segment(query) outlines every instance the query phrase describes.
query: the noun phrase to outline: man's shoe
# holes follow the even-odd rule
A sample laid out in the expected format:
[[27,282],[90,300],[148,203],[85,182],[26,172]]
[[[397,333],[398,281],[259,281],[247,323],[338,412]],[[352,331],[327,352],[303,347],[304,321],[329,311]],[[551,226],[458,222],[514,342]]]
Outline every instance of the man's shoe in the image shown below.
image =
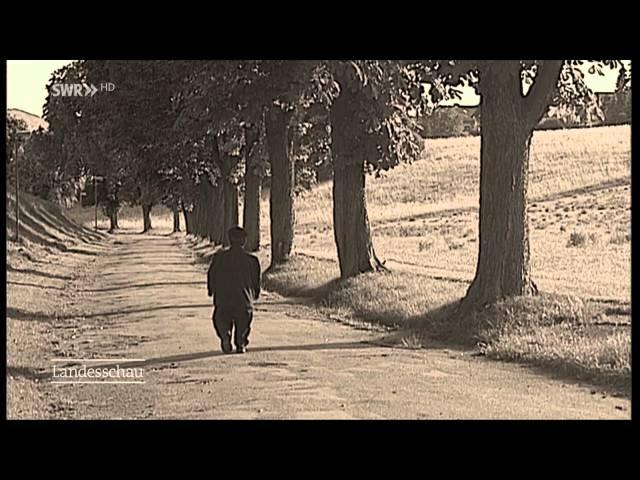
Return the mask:
[[237,353],[240,354],[246,353],[247,349],[246,346],[241,346],[243,347],[237,347],[236,350]]
[[229,339],[223,339],[221,342],[221,346],[223,353],[228,354],[232,353],[232,347],[231,340]]

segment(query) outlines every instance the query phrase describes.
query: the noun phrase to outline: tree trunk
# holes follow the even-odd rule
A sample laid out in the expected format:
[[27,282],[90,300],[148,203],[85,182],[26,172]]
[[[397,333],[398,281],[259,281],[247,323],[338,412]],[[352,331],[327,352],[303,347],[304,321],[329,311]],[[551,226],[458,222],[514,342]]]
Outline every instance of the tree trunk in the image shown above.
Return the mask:
[[[207,236],[207,223],[206,225],[207,218],[206,214],[208,209],[207,204],[208,198],[204,192],[203,194],[204,188],[201,183],[200,188],[200,193],[195,204],[193,213],[194,225],[194,234],[199,237],[203,238]],[[202,180],[206,182],[208,180]]]
[[232,156],[222,151],[218,150],[217,160],[223,177],[219,181],[219,187],[222,191],[222,219],[221,217],[222,226],[223,246],[229,246],[230,242],[227,234],[230,228],[238,226],[239,207],[238,204],[238,189],[237,185],[231,182],[231,175],[239,159],[237,156]]
[[200,182],[198,188],[197,208],[195,209],[197,226],[195,234],[203,238],[207,238],[215,244],[221,243],[222,239],[218,233],[217,221],[220,221],[220,214],[219,209],[221,200],[219,194],[219,187],[211,185],[208,177],[204,175],[200,177]]
[[[247,251],[254,252],[260,249],[260,214],[261,178],[256,173],[255,169],[254,158],[246,151],[245,158],[246,165],[245,176],[245,190],[243,210],[243,226],[247,235],[247,239],[245,247]],[[245,135],[248,151],[258,140],[259,132],[256,127],[245,129]]]
[[179,211],[177,207],[173,209],[173,233],[177,233],[181,231],[180,226],[180,220]]
[[192,220],[193,229],[192,233],[196,236],[202,236],[202,227],[200,219],[200,214],[201,210],[200,203],[203,200],[200,198],[196,198],[191,215]]
[[224,221],[225,215],[225,196],[224,185],[221,184],[222,180],[218,180],[218,184],[214,187],[211,187],[211,196],[209,202],[209,213],[207,219],[207,227],[208,237],[214,244],[219,245],[223,244],[225,239]]
[[115,230],[119,228],[118,226],[117,217],[117,213],[116,211],[112,211],[109,215],[110,223],[109,233],[113,233]]
[[192,234],[193,233],[192,226],[192,213],[187,210],[183,202],[181,202],[181,207],[184,219],[186,233],[188,234]]
[[143,233],[147,232],[153,228],[151,223],[151,219],[150,215],[152,207],[152,205],[150,204],[144,204],[142,205],[143,215]]
[[227,246],[231,245],[227,234],[230,228],[238,226],[239,207],[238,204],[238,191],[237,186],[226,181],[225,181],[223,186],[224,196],[224,225],[223,229],[224,235],[224,240],[223,245]]
[[260,208],[261,186],[261,179],[256,175],[248,171],[245,176],[245,193],[243,211],[243,224],[247,235],[246,250],[252,252],[259,250],[260,244]]
[[371,238],[366,201],[364,159],[358,158],[354,150],[362,134],[356,116],[357,103],[353,93],[345,88],[333,104],[330,114],[332,129],[332,154],[334,163],[333,204],[334,233],[337,249],[341,278],[346,278],[367,272],[383,268],[375,253]]
[[270,208],[271,232],[271,266],[287,261],[291,253],[293,246],[295,217],[294,212],[293,194],[294,178],[294,165],[289,156],[287,130],[290,114],[273,105],[268,112],[266,125],[267,143],[271,168]]
[[467,307],[481,306],[508,296],[530,295],[537,290],[531,280],[528,219],[526,212],[530,145],[533,128],[537,121],[532,120],[525,109],[521,90],[520,70],[517,62],[503,62],[503,66],[487,71],[481,84],[482,102],[479,231],[479,253],[475,277],[461,305],[464,312]]
[[117,229],[119,228],[118,222],[118,218],[119,202],[113,199],[107,199],[105,203],[106,203],[105,208],[105,212],[109,218],[110,222],[110,227],[108,231],[109,233],[113,233]]
[[218,178],[216,184],[212,185],[208,179],[203,178],[201,185],[204,189],[202,194],[206,199],[205,236],[212,242],[217,245],[223,244],[225,240],[225,182],[225,169],[221,157],[217,135],[213,135],[211,140],[212,144],[212,161],[214,165],[217,165],[222,176]]

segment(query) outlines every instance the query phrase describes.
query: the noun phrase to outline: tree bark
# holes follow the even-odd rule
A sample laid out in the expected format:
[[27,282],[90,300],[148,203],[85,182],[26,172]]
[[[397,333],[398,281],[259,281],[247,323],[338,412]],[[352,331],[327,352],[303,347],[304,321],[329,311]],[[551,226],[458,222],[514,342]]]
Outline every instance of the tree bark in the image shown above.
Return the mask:
[[288,261],[293,247],[295,217],[294,212],[293,194],[294,178],[294,166],[288,151],[288,139],[287,130],[290,114],[273,105],[268,112],[266,124],[267,140],[271,173],[270,203],[271,235],[271,266]]
[[546,109],[534,101],[548,103],[550,92],[555,87],[561,64],[557,64],[551,71],[549,65],[539,73],[544,76],[536,79],[534,98],[523,97],[521,87],[520,66],[518,61],[495,61],[486,71],[482,72],[481,87],[482,101],[479,230],[479,253],[475,277],[460,306],[459,312],[493,302],[508,296],[530,295],[538,291],[531,279],[527,197],[530,146],[533,130]]
[[371,238],[366,201],[364,159],[359,158],[355,150],[363,132],[356,118],[357,100],[355,94],[344,87],[340,95],[333,104],[330,114],[331,124],[333,167],[333,208],[334,234],[342,279],[384,268],[376,256]]
[[151,219],[150,215],[152,207],[152,205],[150,204],[144,204],[142,205],[143,215],[143,233],[147,232],[153,228],[151,223]]
[[246,166],[245,175],[245,189],[243,211],[243,226],[247,235],[247,239],[245,247],[247,251],[254,252],[260,249],[260,207],[261,187],[262,179],[256,173],[255,168],[254,159],[250,154],[250,150],[257,141],[259,133],[256,127],[250,127],[245,130],[245,138],[247,146],[247,150],[245,153],[245,162]]

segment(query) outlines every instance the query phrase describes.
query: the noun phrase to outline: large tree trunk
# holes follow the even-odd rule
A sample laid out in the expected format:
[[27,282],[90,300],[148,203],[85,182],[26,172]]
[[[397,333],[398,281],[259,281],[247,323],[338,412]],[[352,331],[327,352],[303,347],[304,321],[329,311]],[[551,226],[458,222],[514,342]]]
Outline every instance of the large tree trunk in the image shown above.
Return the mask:
[[356,118],[357,103],[353,93],[344,88],[334,103],[330,112],[332,139],[332,152],[334,169],[333,194],[333,209],[334,231],[341,277],[346,278],[382,268],[382,264],[376,257],[371,238],[366,201],[364,159],[358,157],[354,150],[362,133]]
[[152,207],[152,205],[150,204],[144,204],[142,205],[143,217],[143,233],[147,232],[153,228],[151,223],[151,219],[150,215]]
[[256,172],[254,158],[249,154],[250,150],[258,140],[259,132],[256,127],[250,127],[245,130],[245,136],[247,147],[247,151],[245,155],[246,168],[245,173],[245,190],[243,210],[243,226],[247,235],[247,239],[245,247],[247,251],[253,252],[259,250],[260,244],[260,208],[261,186],[261,178]]
[[208,180],[202,180],[204,184],[200,183],[204,189],[201,195],[205,197],[206,211],[206,216],[205,220],[206,228],[206,232],[205,236],[216,245],[225,244],[226,232],[225,226],[226,218],[230,216],[226,205],[233,200],[225,200],[231,193],[226,186],[227,168],[222,157],[222,153],[220,150],[217,136],[213,136],[211,140],[212,144],[212,149],[213,163],[218,166],[222,177],[217,179],[216,185],[212,185]]
[[290,115],[276,106],[272,106],[268,112],[266,126],[268,150],[271,169],[270,207],[271,231],[271,266],[287,261],[291,253],[293,246],[295,217],[294,212],[293,192],[294,180],[294,168],[293,161],[289,158],[287,128]]
[[479,226],[479,252],[476,274],[459,311],[490,303],[508,296],[529,295],[538,291],[531,279],[528,220],[527,215],[527,194],[530,146],[533,129],[546,109],[550,96],[557,81],[561,62],[548,62],[540,68],[533,88],[527,97],[523,97],[521,91],[520,64],[516,61],[496,62],[482,74],[481,83],[482,102],[481,107],[481,158]]
[[381,269],[382,265],[375,253],[371,238],[366,202],[364,165],[356,163],[346,165],[340,164],[334,165],[333,204],[334,236],[336,242],[341,278],[348,278],[363,273]]

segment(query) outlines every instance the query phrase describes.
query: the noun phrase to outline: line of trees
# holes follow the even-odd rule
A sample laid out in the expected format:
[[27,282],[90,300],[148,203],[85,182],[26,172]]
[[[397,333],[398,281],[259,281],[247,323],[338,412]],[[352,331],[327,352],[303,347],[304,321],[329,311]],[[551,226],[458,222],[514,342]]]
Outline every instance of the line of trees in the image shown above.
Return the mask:
[[[89,97],[48,96],[45,112],[52,137],[65,161],[67,177],[98,175],[105,178],[106,200],[102,203],[113,230],[117,228],[117,212],[123,201],[142,206],[146,229],[152,228],[149,213],[160,202],[183,216],[187,232],[226,245],[225,231],[239,222],[239,196],[244,196],[244,224],[252,251],[260,247],[260,202],[262,185],[269,184],[271,266],[288,261],[294,246],[295,211],[293,198],[297,190],[311,185],[321,171],[331,171],[333,186],[333,222],[337,256],[342,279],[385,268],[374,249],[367,212],[366,176],[418,158],[424,145],[417,122],[442,101],[456,95],[456,86],[463,82],[474,87],[482,97],[479,254],[476,275],[458,312],[507,296],[536,293],[531,277],[526,206],[529,149],[532,133],[550,105],[577,104],[591,94],[575,71],[581,61],[461,61],[439,60],[417,61],[330,61],[229,60],[223,61],[79,61],[54,73],[48,88],[57,83],[114,83],[117,89]],[[604,61],[599,63],[622,70],[630,85],[630,73],[620,61]]]

